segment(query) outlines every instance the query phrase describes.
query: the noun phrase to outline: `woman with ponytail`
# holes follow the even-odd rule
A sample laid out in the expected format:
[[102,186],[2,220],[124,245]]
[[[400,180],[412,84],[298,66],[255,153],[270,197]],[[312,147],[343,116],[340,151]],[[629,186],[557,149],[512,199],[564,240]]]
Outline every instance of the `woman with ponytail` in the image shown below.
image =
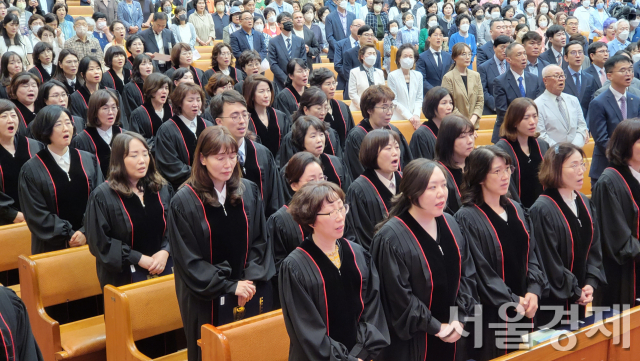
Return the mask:
[[[382,304],[389,324],[391,345],[383,350],[378,360],[406,360],[410,361],[453,360],[456,355],[456,344],[464,328],[465,317],[472,316],[476,297],[475,270],[466,241],[454,217],[444,212],[448,197],[447,178],[445,168],[436,162],[421,158],[410,162],[404,170],[404,176],[400,184],[400,193],[394,198],[388,219],[382,225],[373,240],[370,251],[380,275]],[[460,353],[463,347],[458,347]]]

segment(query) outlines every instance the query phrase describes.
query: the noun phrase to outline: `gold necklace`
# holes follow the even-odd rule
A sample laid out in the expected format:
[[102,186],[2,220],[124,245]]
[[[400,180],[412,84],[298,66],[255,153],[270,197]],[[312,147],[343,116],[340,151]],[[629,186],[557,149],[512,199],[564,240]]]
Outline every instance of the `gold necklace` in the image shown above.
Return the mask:
[[327,253],[325,253],[327,256],[336,267],[336,268],[340,269],[341,265],[341,262],[339,254],[339,247],[337,243],[336,243],[334,251]]

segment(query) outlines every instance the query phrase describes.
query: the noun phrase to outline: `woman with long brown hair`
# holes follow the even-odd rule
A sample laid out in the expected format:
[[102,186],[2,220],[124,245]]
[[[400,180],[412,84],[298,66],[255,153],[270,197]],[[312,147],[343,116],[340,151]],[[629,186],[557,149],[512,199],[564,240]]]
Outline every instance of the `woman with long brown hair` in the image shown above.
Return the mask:
[[169,101],[169,90],[171,83],[170,79],[166,75],[157,73],[149,75],[143,86],[144,102],[141,106],[137,108],[131,113],[129,121],[131,129],[144,137],[152,153],[152,155],[155,151],[155,141],[159,128],[163,124],[173,116],[173,109]]
[[90,251],[96,258],[98,278],[102,287],[108,284],[119,286],[147,279],[149,275],[162,275],[171,273],[171,267],[166,267],[169,254],[169,241],[165,233],[170,201],[173,194],[171,187],[157,172],[147,144],[142,136],[136,133],[126,131],[115,138],[113,144],[109,178],[92,192],[84,221],[87,241]]
[[194,68],[191,64],[193,60],[193,53],[191,47],[185,43],[176,43],[171,50],[171,68],[164,73],[171,79],[171,75],[179,68],[189,69],[193,76],[194,83],[204,88],[207,83],[204,82],[205,76],[203,71],[197,68]]
[[506,112],[505,117],[500,129],[501,139],[495,144],[510,155],[515,169],[511,176],[512,188],[516,191],[511,194],[512,199],[520,201],[525,208],[529,208],[544,190],[538,178],[538,170],[545,154],[549,148],[548,143],[538,138],[539,134],[536,130],[538,123],[538,109],[536,103],[528,98],[516,98],[509,106]]
[[211,69],[208,69],[204,74],[203,84],[207,84],[209,79],[213,74],[221,72],[224,74],[229,76],[237,83],[244,79],[244,73],[230,65],[233,59],[233,53],[231,47],[228,43],[221,42],[215,45],[212,50],[211,63]]
[[466,317],[472,317],[477,298],[474,267],[469,250],[468,242],[454,217],[444,212],[448,195],[446,169],[436,162],[424,159],[415,159],[405,169],[404,176],[399,185],[399,194],[394,200],[388,219],[382,224],[373,240],[370,251],[381,276],[382,304],[390,327],[391,345],[382,351],[379,360],[431,361],[440,360],[452,360],[464,350],[456,350],[456,342],[460,339]]
[[271,310],[271,285],[269,281],[274,273],[272,249],[267,242],[267,235],[261,195],[255,183],[242,179],[238,156],[238,146],[233,136],[225,127],[215,126],[203,130],[194,153],[190,177],[171,200],[168,223],[168,232],[175,268],[176,291],[186,335],[189,361],[197,361],[200,355],[197,341],[200,337],[200,328],[205,323],[220,325],[234,320],[233,310],[237,307],[245,307],[245,317],[256,315],[259,308],[264,312]]
[[[463,177],[462,192],[462,208],[456,213],[455,217],[467,239],[476,269],[476,277],[479,303],[483,305],[481,335],[483,347],[470,349],[470,358],[480,361],[486,361],[517,349],[517,345],[507,342],[500,347],[498,340],[504,337],[505,333],[513,333],[514,328],[523,333],[532,332],[535,326],[534,318],[538,309],[539,300],[548,293],[548,283],[534,235],[532,222],[522,205],[508,198],[510,177],[514,170],[510,156],[506,152],[495,146],[485,146],[472,151],[466,161],[466,170]],[[516,318],[517,314],[527,316]]]
[[453,63],[450,70],[442,77],[442,86],[447,89],[453,95],[453,99],[455,103],[454,113],[465,117],[470,120],[476,130],[478,129],[484,106],[484,98],[482,84],[479,73],[473,70],[468,69],[473,57],[472,51],[469,45],[465,43],[458,43],[452,46],[451,56]]

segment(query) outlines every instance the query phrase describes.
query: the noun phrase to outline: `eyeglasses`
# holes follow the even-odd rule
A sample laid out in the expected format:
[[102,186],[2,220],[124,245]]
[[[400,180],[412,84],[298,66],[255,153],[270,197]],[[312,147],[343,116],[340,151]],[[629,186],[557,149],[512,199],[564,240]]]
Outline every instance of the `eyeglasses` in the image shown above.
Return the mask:
[[218,55],[223,56],[231,56],[231,53],[229,52],[222,52]]
[[554,75],[549,75],[545,77],[548,78],[553,78],[557,80],[565,79],[566,78],[565,74],[556,74]]
[[377,106],[373,108],[383,109],[381,110],[385,113],[394,112],[397,107],[397,105],[395,104],[391,104],[393,105],[379,107]]
[[329,216],[333,220],[337,219],[338,215],[346,216],[346,215],[349,211],[349,205],[344,203],[343,207],[339,208],[340,209],[335,209],[329,213],[319,213],[316,215],[321,216]]
[[574,163],[567,167],[562,167],[565,168],[571,169],[575,172],[577,172],[579,168],[580,169],[583,171],[586,171],[587,167],[587,163],[584,161],[580,163]]
[[465,52],[465,53],[460,54],[460,56],[467,57],[472,57],[472,53]]
[[250,114],[247,112],[245,112],[241,114],[235,114],[231,116],[227,117],[217,117],[222,119],[226,118],[233,119],[231,120],[235,123],[239,123],[242,118],[244,121],[248,121],[250,117]]
[[569,54],[573,56],[584,55],[584,52],[582,51],[571,51]]
[[323,84],[323,85],[331,87],[335,87],[337,86],[337,82],[333,81],[334,82],[328,83]]
[[100,108],[100,111],[102,111],[108,114],[109,112],[116,114],[118,111],[118,107],[116,106],[109,107],[105,105]]
[[61,92],[63,93],[58,93],[50,94],[48,98],[50,99],[51,98],[66,99],[68,96],[69,95],[65,92]]
[[624,75],[625,74],[633,74],[633,70],[634,71],[632,67],[628,68],[625,68],[617,70],[619,71],[615,71],[613,72],[619,73]]
[[498,169],[494,171],[491,171],[490,174],[492,174],[499,177],[499,176],[504,175],[510,176],[515,170],[515,168],[513,165],[509,165],[503,169]]
[[605,48],[606,49],[602,49],[595,52],[598,54],[602,54],[600,55],[609,54],[609,51]]
[[247,67],[254,67],[252,68],[258,67],[260,66],[260,62],[256,61],[255,61],[248,63],[244,66]]
[[373,38],[374,36],[374,34],[372,33],[364,33],[360,35],[360,37]]

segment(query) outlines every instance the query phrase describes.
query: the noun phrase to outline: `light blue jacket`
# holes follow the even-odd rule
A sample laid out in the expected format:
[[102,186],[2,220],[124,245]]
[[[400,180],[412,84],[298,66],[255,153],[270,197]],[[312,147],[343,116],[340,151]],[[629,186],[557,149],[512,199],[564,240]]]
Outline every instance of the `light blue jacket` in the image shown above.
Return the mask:
[[589,38],[592,39],[597,34],[593,31],[598,30],[603,31],[603,25],[604,21],[610,17],[609,12],[605,9],[603,9],[604,15],[605,15],[602,21],[601,20],[597,9],[591,7],[590,11],[589,24],[591,31],[590,35],[589,33]]
[[195,28],[192,23],[187,23],[185,24],[189,27],[191,34],[191,38],[189,39],[183,39],[181,38],[181,34],[179,29],[179,25],[175,24],[171,24],[170,29],[172,32],[177,43],[186,43],[190,46],[193,51],[195,46],[196,40],[196,33]]
[[142,30],[143,14],[141,6],[138,1],[133,1],[133,10],[130,14],[127,6],[126,1],[121,1],[118,5],[117,11],[117,15],[118,19],[124,24],[127,35],[129,34],[129,27],[134,26],[138,26],[138,32],[139,34]]

